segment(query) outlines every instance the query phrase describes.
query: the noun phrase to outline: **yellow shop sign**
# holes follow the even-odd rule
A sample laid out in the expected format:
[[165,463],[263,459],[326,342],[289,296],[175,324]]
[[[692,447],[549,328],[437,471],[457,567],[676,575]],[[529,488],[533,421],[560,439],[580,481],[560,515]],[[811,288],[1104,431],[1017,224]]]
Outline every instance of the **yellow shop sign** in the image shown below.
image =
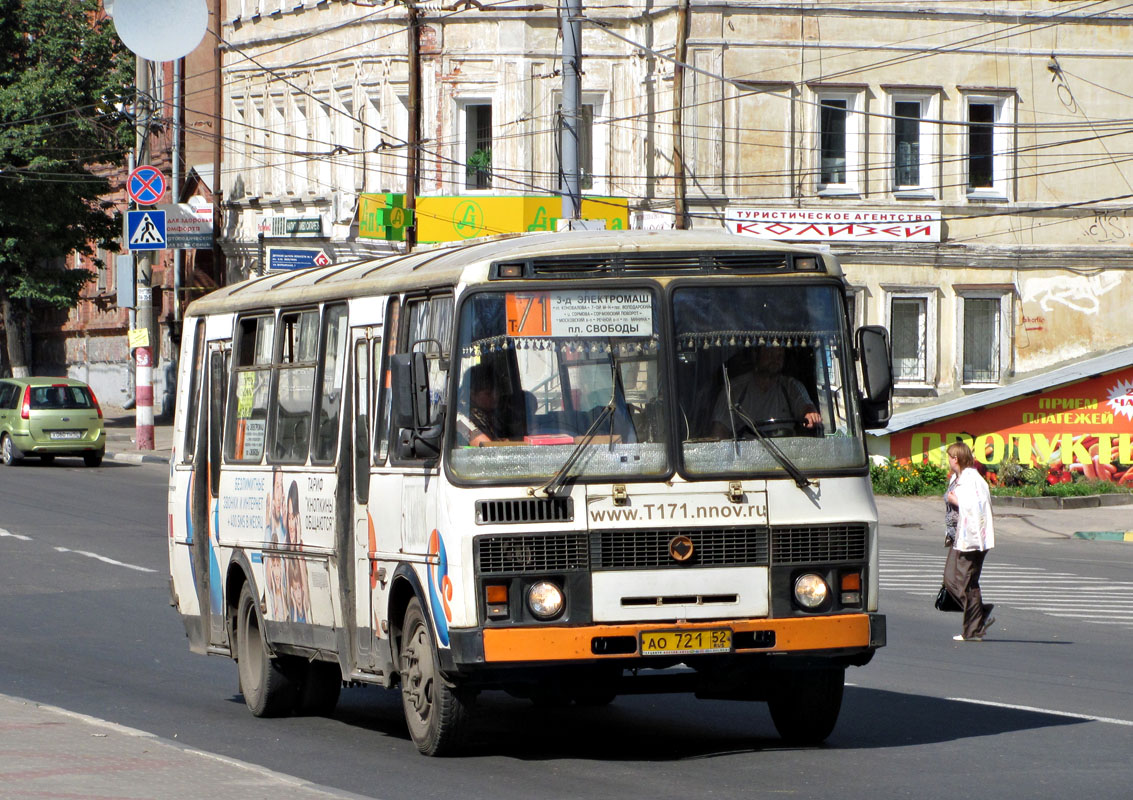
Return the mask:
[[[553,195],[540,196],[476,196],[418,197],[416,205],[417,239],[423,243],[457,241],[498,234],[556,230],[561,211],[561,198]],[[581,205],[581,216],[585,219],[605,219],[607,229],[623,230],[628,228],[628,200],[624,198],[584,198]]]

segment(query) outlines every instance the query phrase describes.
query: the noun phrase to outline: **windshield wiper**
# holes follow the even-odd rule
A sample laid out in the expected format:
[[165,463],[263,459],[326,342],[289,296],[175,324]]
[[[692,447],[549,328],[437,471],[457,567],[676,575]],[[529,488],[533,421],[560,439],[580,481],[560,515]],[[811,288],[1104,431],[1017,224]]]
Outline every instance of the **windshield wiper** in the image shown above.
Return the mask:
[[730,380],[725,366],[724,370],[724,383],[735,452],[739,456],[739,438],[734,417],[739,416],[742,422],[751,429],[757,438],[772,456],[784,469],[800,489],[813,485],[812,481],[806,477],[782,450],[768,437],[763,434],[753,420],[748,417],[738,405],[734,403],[732,398]]
[[618,392],[621,382],[616,360],[612,352],[609,354],[611,370],[611,397],[606,405],[579,439],[571,453],[563,464],[549,480],[540,486],[529,491],[532,495],[542,492],[548,497],[553,497],[554,493],[565,480],[569,470],[575,463],[585,447],[591,443],[603,421],[609,416],[610,424],[609,446],[613,449],[613,426],[616,409]]

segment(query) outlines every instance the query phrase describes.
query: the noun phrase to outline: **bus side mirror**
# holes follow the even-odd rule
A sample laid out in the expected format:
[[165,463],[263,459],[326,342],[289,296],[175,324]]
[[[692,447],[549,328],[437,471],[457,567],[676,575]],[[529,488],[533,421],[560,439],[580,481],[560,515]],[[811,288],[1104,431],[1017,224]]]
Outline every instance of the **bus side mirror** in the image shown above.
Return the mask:
[[861,368],[863,383],[862,411],[863,423],[866,428],[886,427],[891,415],[891,400],[893,385],[892,363],[887,331],[881,326],[864,326],[857,331],[857,347]]
[[393,403],[393,420],[397,430],[396,445],[396,456],[400,459],[433,459],[439,457],[443,426],[443,415],[437,422],[431,419],[430,408],[428,367],[425,354],[421,352],[394,355],[392,361]]
[[419,429],[429,426],[429,383],[427,366],[424,353],[415,352],[407,354],[395,354],[392,359],[393,407],[394,423],[399,428]]

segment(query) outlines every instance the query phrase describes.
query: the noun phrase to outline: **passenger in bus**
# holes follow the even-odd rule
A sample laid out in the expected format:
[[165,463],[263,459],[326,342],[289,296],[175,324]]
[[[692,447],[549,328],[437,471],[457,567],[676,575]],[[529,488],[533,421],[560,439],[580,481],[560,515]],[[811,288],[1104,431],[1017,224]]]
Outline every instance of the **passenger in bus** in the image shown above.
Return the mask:
[[474,447],[482,446],[487,443],[509,438],[511,423],[501,403],[501,394],[491,364],[485,362],[473,366],[468,372],[468,413],[457,413],[457,431],[459,439]]
[[[797,379],[782,373],[785,360],[784,347],[763,345],[746,352],[728,369],[731,403],[756,424],[772,421],[779,423],[776,429],[790,429],[797,425],[813,430],[822,423],[822,418],[802,383]],[[712,417],[712,435],[717,438],[729,438],[750,429],[750,425],[738,414],[732,413],[728,401],[729,387],[725,385],[717,398]],[[760,424],[760,433],[767,433]]]

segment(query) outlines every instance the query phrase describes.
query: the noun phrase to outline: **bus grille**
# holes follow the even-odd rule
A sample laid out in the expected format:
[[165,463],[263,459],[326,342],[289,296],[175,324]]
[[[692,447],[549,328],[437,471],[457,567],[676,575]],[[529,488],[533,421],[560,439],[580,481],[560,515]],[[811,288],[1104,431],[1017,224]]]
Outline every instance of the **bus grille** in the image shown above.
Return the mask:
[[588,568],[588,559],[586,533],[573,532],[564,534],[501,536],[483,536],[475,539],[475,554],[478,573],[482,575],[540,572],[558,572],[584,570]]
[[723,271],[738,273],[762,273],[787,271],[794,265],[785,252],[740,250],[730,251],[615,252],[543,257],[514,262],[498,262],[493,265],[492,275],[498,279],[501,266],[519,267],[523,278],[564,278],[605,277],[634,274],[639,275],[665,275],[677,273],[707,273]]
[[867,526],[862,523],[841,525],[785,527],[777,527],[772,530],[772,559],[775,564],[804,564],[864,560],[866,556]]
[[564,522],[573,520],[573,501],[570,497],[559,498],[532,498],[493,500],[480,500],[475,503],[476,521],[477,525],[543,522]]
[[[593,532],[591,539],[591,559],[595,570],[634,569],[677,567],[732,566],[764,566],[769,563],[768,528],[725,528],[713,529],[611,530]],[[693,542],[693,556],[686,562],[676,562],[669,553],[669,542],[682,534]]]

